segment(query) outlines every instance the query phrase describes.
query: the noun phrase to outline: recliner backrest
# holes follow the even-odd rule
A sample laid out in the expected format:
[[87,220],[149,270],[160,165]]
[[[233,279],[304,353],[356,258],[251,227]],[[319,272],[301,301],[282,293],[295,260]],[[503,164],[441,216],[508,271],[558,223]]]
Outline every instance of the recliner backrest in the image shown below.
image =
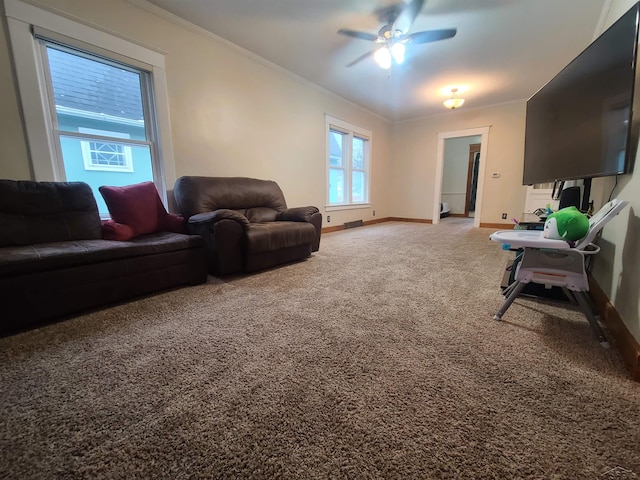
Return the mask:
[[185,219],[197,214],[223,209],[235,210],[244,215],[252,222],[270,221],[275,219],[276,214],[287,209],[284,195],[277,183],[273,181],[241,177],[218,177],[184,176],[177,179],[174,189],[174,195],[178,209]]

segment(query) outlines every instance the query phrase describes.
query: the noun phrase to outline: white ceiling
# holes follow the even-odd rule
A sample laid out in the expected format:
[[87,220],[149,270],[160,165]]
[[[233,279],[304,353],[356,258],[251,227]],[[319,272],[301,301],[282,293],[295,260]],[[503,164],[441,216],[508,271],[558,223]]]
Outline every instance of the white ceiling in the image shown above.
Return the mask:
[[375,47],[375,43],[336,34],[340,28],[365,31],[375,34],[382,25],[375,12],[402,0],[296,0],[148,0],[153,4],[192,23],[389,120],[396,121],[446,112],[441,104],[452,86],[459,87],[466,102],[462,108],[466,109],[528,98],[576,56],[595,38],[607,0],[427,0],[409,32],[435,29],[458,28],[454,38],[432,43],[408,46],[405,63],[388,71],[380,69],[371,57],[349,68],[347,64]]

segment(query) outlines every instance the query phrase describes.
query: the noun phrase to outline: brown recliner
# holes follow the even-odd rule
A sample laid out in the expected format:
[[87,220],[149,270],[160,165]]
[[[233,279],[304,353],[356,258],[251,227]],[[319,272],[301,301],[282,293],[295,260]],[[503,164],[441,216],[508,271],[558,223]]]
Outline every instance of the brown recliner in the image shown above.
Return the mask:
[[177,207],[184,218],[188,220],[189,231],[200,235],[204,238],[208,254],[208,265],[210,273],[221,276],[239,272],[251,272],[285,263],[304,259],[319,248],[322,220],[322,215],[315,206],[288,208],[282,191],[276,182],[242,177],[215,177],[183,176],[176,181],[174,192]]

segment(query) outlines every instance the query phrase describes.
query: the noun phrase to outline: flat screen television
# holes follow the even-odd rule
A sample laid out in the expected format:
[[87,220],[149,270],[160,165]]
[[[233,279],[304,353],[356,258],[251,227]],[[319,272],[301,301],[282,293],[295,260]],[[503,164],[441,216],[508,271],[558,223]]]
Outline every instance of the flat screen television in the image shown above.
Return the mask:
[[637,147],[640,115],[633,116],[634,109],[638,113],[639,100],[634,98],[634,91],[637,87],[636,68],[636,57],[638,41],[638,19],[640,2],[638,2],[558,74],[527,101],[523,184],[527,185],[565,180],[587,179],[630,172]]

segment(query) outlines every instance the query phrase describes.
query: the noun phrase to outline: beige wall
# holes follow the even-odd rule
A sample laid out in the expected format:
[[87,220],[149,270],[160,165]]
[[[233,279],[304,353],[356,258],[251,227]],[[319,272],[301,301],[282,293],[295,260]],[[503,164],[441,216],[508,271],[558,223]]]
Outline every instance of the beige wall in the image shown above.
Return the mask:
[[[599,244],[603,250],[595,257],[593,273],[595,278],[611,300],[630,332],[640,342],[640,263],[638,259],[640,255],[640,168],[640,159],[636,157],[634,174],[619,176],[617,187],[613,178],[594,179],[592,197],[597,207],[603,204],[613,191],[613,197],[628,200],[631,204],[606,226]],[[612,0],[611,8],[604,24],[603,31],[618,19],[636,2],[631,0]]]
[[[523,162],[525,101],[520,101],[476,109],[447,111],[441,115],[394,124],[393,129],[393,157],[394,167],[390,185],[392,190],[390,209],[396,216],[405,218],[432,219],[433,210],[438,138],[438,134],[473,128],[490,127],[486,149],[487,158],[480,219],[481,223],[506,223],[501,218],[502,212],[508,212],[509,216],[518,218],[522,215],[526,188],[521,185]],[[490,178],[492,172],[499,173],[500,178]]]

